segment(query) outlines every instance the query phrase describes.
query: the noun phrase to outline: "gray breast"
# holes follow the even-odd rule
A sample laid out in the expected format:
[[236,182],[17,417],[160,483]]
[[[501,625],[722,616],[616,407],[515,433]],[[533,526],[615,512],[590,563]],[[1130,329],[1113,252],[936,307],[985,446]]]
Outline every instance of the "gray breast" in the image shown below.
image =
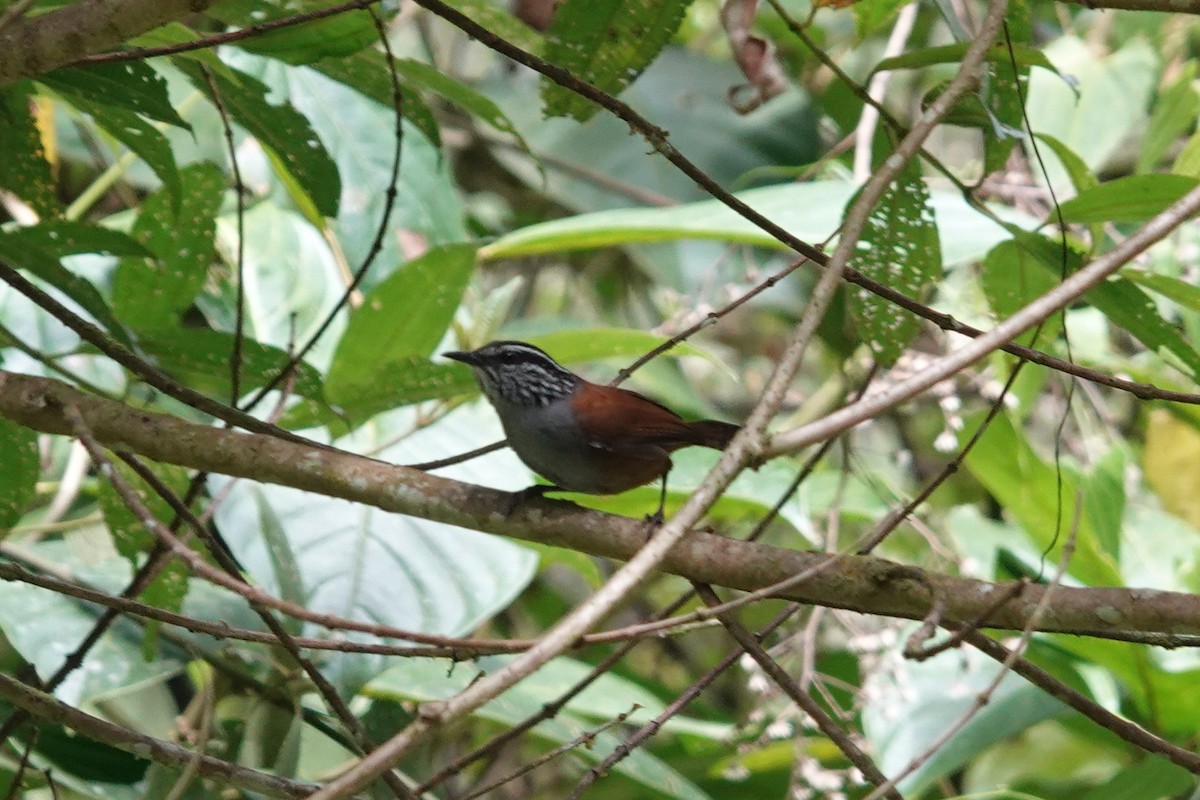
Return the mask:
[[573,419],[568,400],[562,399],[540,407],[519,407],[501,400],[492,399],[501,420],[509,444],[525,464],[541,476],[563,489],[593,493],[600,492],[603,481],[594,466],[595,451],[583,436]]

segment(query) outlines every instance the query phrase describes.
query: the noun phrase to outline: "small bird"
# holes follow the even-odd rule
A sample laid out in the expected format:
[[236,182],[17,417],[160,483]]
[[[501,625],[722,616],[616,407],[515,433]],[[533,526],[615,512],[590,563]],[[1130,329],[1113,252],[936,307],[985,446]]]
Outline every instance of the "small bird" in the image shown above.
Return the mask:
[[592,383],[566,369],[538,347],[518,341],[493,341],[474,351],[444,352],[445,357],[470,365],[481,389],[498,413],[510,446],[527,466],[554,485],[536,486],[525,491],[539,494],[557,490],[596,494],[615,494],[662,478],[659,510],[651,519],[662,521],[667,475],[672,466],[671,452],[693,444],[722,451],[741,427],[715,420],[687,421],[666,407],[634,391]]

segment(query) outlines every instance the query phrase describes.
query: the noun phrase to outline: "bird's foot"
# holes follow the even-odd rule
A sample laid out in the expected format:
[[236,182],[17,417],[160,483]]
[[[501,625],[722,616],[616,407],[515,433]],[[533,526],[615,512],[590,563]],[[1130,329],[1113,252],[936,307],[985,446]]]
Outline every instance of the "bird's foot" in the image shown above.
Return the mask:
[[509,493],[509,502],[505,512],[505,516],[510,516],[522,505],[530,500],[543,497],[546,493],[554,491],[561,491],[557,486],[546,484],[535,484],[520,490]]

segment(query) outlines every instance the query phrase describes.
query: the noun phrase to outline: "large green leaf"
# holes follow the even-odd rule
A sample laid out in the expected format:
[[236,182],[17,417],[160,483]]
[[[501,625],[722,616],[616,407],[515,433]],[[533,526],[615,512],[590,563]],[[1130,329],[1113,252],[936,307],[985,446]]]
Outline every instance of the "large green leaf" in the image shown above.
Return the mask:
[[[396,146],[395,121],[390,82],[383,71],[375,74],[384,94],[378,102],[307,67],[291,68],[278,62],[234,51],[227,55],[231,63],[271,88],[272,96],[284,98],[308,120],[334,160],[343,185],[344,202],[339,205],[332,227],[352,271],[369,256],[385,209],[391,203],[390,232],[382,237],[381,248],[362,286],[365,291],[409,259],[416,248],[469,240],[461,199],[449,172],[449,162],[434,145],[411,125],[404,124],[402,165],[395,198],[389,198],[388,185]],[[368,48],[352,58],[359,59],[376,53]],[[334,63],[327,60],[320,63],[322,67]]]
[[[1006,414],[1002,413],[994,418],[964,462],[971,473],[1001,503],[1007,514],[1020,523],[1026,534],[1039,550],[1045,553],[1046,570],[1052,572],[1072,531],[1076,503],[1090,503],[1085,492],[1101,490],[1103,485],[1083,480],[1068,464],[1047,463],[1014,427]],[[1089,515],[1085,513],[1078,515],[1078,526],[1074,533],[1074,554],[1068,566],[1068,574],[1092,586],[1118,586],[1123,584],[1115,557],[1101,540]],[[976,415],[965,424],[960,438],[964,440],[982,422],[982,415]]]
[[155,255],[138,241],[124,232],[86,222],[57,219],[49,219],[30,226],[15,228],[4,233],[5,238],[23,247],[33,247],[50,256],[57,258],[80,254],[94,254],[120,256],[134,256],[151,258]]
[[[375,49],[365,49],[346,57],[325,59],[311,65],[312,69],[389,109],[394,109],[394,87],[388,74],[385,54]],[[440,146],[441,142],[438,124],[433,114],[419,94],[401,80],[401,90],[403,94],[401,111],[404,118],[423,134],[434,146]]]
[[142,258],[122,259],[113,277],[114,311],[132,327],[143,331],[176,326],[180,314],[191,305],[204,282],[215,256],[214,242],[215,220],[225,189],[224,177],[213,164],[199,163],[186,168],[181,175],[183,192],[177,199],[166,189],[146,198],[131,232],[132,236],[157,256],[156,260]]
[[[912,69],[948,63],[959,64],[972,43],[963,42],[912,50],[900,55],[883,59],[876,64],[871,73],[904,69]],[[1041,50],[1023,45],[1014,45],[1012,54],[1018,66],[1037,66],[1054,72],[1055,67]],[[1004,44],[999,44],[989,49],[985,57],[990,64],[1010,64],[1010,51]]]
[[86,279],[67,270],[56,257],[23,239],[19,230],[11,232],[0,231],[0,258],[11,266],[29,271],[34,276],[57,289],[77,304],[111,335],[125,343],[129,342],[127,333],[95,286]]
[[[336,307],[345,290],[345,283],[328,243],[318,231],[296,212],[284,210],[269,200],[257,204],[245,214],[243,277],[245,288],[245,332],[247,337],[278,349],[293,352],[312,335]],[[208,289],[219,291],[218,295],[207,292],[197,297],[197,305],[214,328],[231,334],[235,328],[234,285],[229,281]],[[306,356],[306,361],[323,370],[344,327],[344,314],[338,314],[323,338]],[[235,216],[229,215],[218,219],[218,236],[231,250],[238,234]]]
[[[630,719],[645,721],[663,709],[663,703],[635,684],[610,674],[602,677],[554,718],[540,723],[532,729],[531,735],[560,745],[572,741],[602,721],[632,711],[635,703],[642,706]],[[396,701],[436,701],[448,699],[469,686],[480,672],[487,673],[500,668],[512,659],[487,656],[474,662],[473,668],[439,659],[407,659],[380,675],[366,689],[367,695]],[[587,666],[560,659],[548,664],[532,676],[474,712],[475,716],[512,727],[538,712],[586,674]],[[635,749],[612,769],[657,795],[684,800],[702,800],[709,796],[668,764],[642,749]],[[592,763],[600,762],[620,744],[621,739],[612,733],[602,732],[587,746],[572,751]],[[665,727],[704,732],[711,737],[726,727],[674,717]]]
[[1152,298],[1130,281],[1117,277],[1104,282],[1091,290],[1085,295],[1085,299],[1104,312],[1111,322],[1123,328],[1154,352],[1164,351],[1177,357],[1187,368],[1194,379],[1200,379],[1200,354],[1178,328],[1163,318]]
[[216,101],[218,96],[233,121],[244,128],[258,140],[273,158],[273,163],[302,208],[330,218],[337,214],[341,191],[341,181],[336,165],[308,120],[289,102],[274,104],[268,102],[269,87],[256,78],[234,69],[231,77],[220,71],[211,71],[214,89],[198,66],[186,60],[176,60],[176,64],[188,77],[196,88]]
[[[782,244],[717,200],[710,200],[664,208],[635,208],[601,211],[533,225],[512,232],[481,248],[478,255],[486,261],[545,253],[684,239],[710,239],[783,248]],[[842,210],[857,187],[848,182],[828,181],[808,183],[790,183],[737,193],[742,200],[803,240],[821,242],[840,226]],[[956,192],[931,191],[931,201],[938,223],[942,263],[948,266],[976,259],[1011,235],[1002,227],[968,206]],[[1020,212],[994,209],[1000,217],[1021,227],[1032,228],[1038,223]]]
[[[1007,241],[999,244],[989,252],[984,260],[980,277],[980,285],[992,310],[999,319],[1005,319],[1056,285],[1058,281],[1045,267],[1043,262],[1013,241]],[[1054,314],[1040,328],[1040,341],[1044,343],[1055,339],[1062,326],[1061,314]],[[1016,341],[1029,346],[1034,334],[1033,329],[1019,336]]]
[[0,471],[0,536],[7,534],[8,530],[20,519],[33,499],[40,467],[36,432],[0,416],[0,452],[4,453],[4,467]]
[[[228,401],[231,391],[231,370],[235,341],[232,333],[203,329],[168,328],[141,332],[138,338],[139,349],[150,357],[167,372],[192,388]],[[240,385],[242,392],[268,384],[289,363],[290,357],[285,351],[250,339],[243,339],[241,346]],[[287,385],[290,393],[303,397],[319,400],[323,395],[321,377],[312,366],[302,361],[295,366],[291,380]]]
[[[358,10],[258,34],[237,44],[243,49],[293,64],[308,64],[324,58],[340,58],[353,55],[378,40],[378,32],[368,10]],[[284,6],[262,0],[239,0],[239,2],[217,4],[210,13],[230,25],[249,26],[327,7],[323,0],[304,0]]]
[[[549,42],[546,59],[612,95],[618,94],[639,75],[669,41],[681,22],[691,0],[567,0],[557,7],[547,37]],[[544,78],[543,93],[547,116],[571,116],[583,122],[599,109],[594,103]]]
[[[47,678],[61,666],[64,656],[82,641],[95,624],[96,612],[69,597],[16,581],[0,581],[0,627],[9,643],[28,661],[34,665],[40,677]],[[82,665],[55,693],[61,700],[74,705],[137,685],[164,679],[180,667],[174,659],[145,660],[138,646],[136,629],[118,627],[109,630],[89,652]],[[67,564],[74,560],[70,547],[60,541],[37,546],[38,554],[53,563]],[[114,582],[112,589],[120,592],[120,584]],[[122,571],[127,582],[130,573],[127,569]],[[78,542],[77,547],[86,547],[85,542]]]
[[347,329],[340,341],[329,372],[327,390],[330,401],[336,404],[350,404],[363,389],[369,389],[379,381],[379,371],[396,362],[408,363],[413,359],[427,359],[444,335],[460,303],[475,266],[475,248],[470,245],[453,245],[434,249],[405,265],[373,289],[361,306],[351,313]]
[[1138,154],[1137,169],[1139,173],[1151,172],[1180,136],[1186,133],[1195,125],[1200,108],[1200,95],[1193,86],[1197,71],[1197,61],[1189,60],[1183,64],[1171,84],[1162,91],[1153,109],[1145,138]]
[[[1156,174],[1128,176],[1105,182],[1082,191],[1075,197],[1062,203],[1059,208],[1065,221],[1069,223],[1143,222],[1159,214],[1200,184],[1200,179],[1182,175]],[[1050,214],[1050,222],[1056,221],[1056,215]]]
[[922,755],[964,716],[970,714],[970,720],[898,785],[905,796],[918,797],[941,777],[947,776],[992,746],[1044,720],[1068,714],[1067,707],[1011,672],[1003,677],[985,705],[976,707],[977,698],[995,679],[1003,667],[975,650],[961,649],[940,654],[923,662],[896,658],[893,669],[875,671],[868,679],[864,688],[874,700],[863,709],[863,729],[878,766],[886,774],[896,774],[912,760]]
[[32,98],[29,83],[23,82],[0,90],[0,153],[5,154],[0,160],[0,185],[27,203],[41,215],[50,216],[57,214],[60,208],[56,195],[50,165],[46,160],[41,138],[30,109]]
[[181,128],[190,129],[189,125],[183,120],[170,102],[166,81],[148,63],[140,61],[125,61],[120,63],[93,64],[82,67],[63,67],[39,76],[38,80],[70,100],[77,98],[89,105],[111,106],[148,117]]
[[[1030,78],[1027,108],[1032,132],[1051,134],[1080,156],[1091,169],[1100,170],[1117,154],[1122,142],[1145,124],[1150,97],[1158,77],[1158,55],[1145,39],[1135,38],[1117,51],[1099,57],[1089,44],[1073,36],[1065,36],[1042,49],[1062,75],[1073,76],[1070,82],[1047,70],[1034,68]],[[1052,185],[1060,185],[1065,175],[1053,154],[1048,154],[1047,165]]]
[[[497,537],[288,488],[242,480],[232,483],[226,500],[216,509],[216,523],[243,565],[267,591],[279,592],[298,575],[300,586],[289,585],[288,592],[299,592],[309,609],[431,633],[463,635],[509,604],[533,576],[536,559],[528,550]],[[398,463],[413,463],[469,450],[503,437],[496,420],[468,406],[386,448],[377,449],[411,430],[413,418],[409,413],[380,418],[354,436],[335,442],[338,446]],[[528,485],[528,471],[507,451],[459,465],[442,473],[463,480],[514,490]],[[382,670],[387,661],[379,655],[330,654],[323,667],[342,691],[352,693]],[[283,535],[272,545],[259,533],[267,516]],[[267,551],[282,546],[290,548],[286,560]],[[216,489],[230,484],[219,478]],[[281,573],[279,564],[294,564]]]
[[[938,229],[929,200],[929,192],[914,165],[902,173],[886,190],[869,214],[850,263],[866,276],[919,301],[929,294],[942,273]],[[863,336],[882,366],[889,366],[897,360],[908,344],[922,329],[923,322],[911,313],[877,297],[863,288],[854,287],[850,294],[850,306]]]

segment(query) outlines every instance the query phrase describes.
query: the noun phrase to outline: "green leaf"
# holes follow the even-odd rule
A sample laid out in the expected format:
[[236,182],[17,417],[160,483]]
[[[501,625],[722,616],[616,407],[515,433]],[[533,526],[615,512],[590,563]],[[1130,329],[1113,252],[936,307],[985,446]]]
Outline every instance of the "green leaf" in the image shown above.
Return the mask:
[[[100,482],[98,497],[100,507],[118,553],[129,561],[131,567],[137,568],[145,556],[157,542],[157,538],[128,507],[109,480]],[[157,607],[172,611],[179,611],[187,593],[189,569],[181,559],[173,559],[153,580],[139,598]],[[152,516],[164,525],[169,524],[175,516],[174,509],[129,466],[118,460],[113,460],[112,465],[116,475],[135,491]],[[182,467],[155,463],[152,468],[161,481],[178,496],[185,496],[190,481],[188,471]],[[149,658],[157,630],[157,626],[149,626],[144,644]]]
[[21,519],[34,497],[40,467],[36,432],[31,429],[0,416],[0,452],[4,453],[4,468],[0,470],[0,537],[7,535],[9,529]]
[[[850,263],[863,274],[908,296],[919,300],[928,294],[942,274],[941,254],[938,238],[938,230],[929,200],[929,193],[917,169],[910,167],[890,185],[870,213]],[[892,365],[922,328],[922,321],[910,313],[855,286],[850,292],[850,307],[861,329],[862,337],[871,347],[882,367]]]
[[[39,677],[46,679],[61,666],[65,654],[75,648],[93,629],[98,612],[64,595],[15,581],[0,581],[0,628],[9,643],[35,667]],[[131,686],[163,680],[178,669],[179,662],[168,659],[146,660],[138,649],[136,632],[118,625],[102,636],[97,644],[89,650],[81,668],[75,671],[70,682],[59,690],[71,692],[66,698],[75,704],[107,695]],[[67,563],[70,559],[70,548],[65,542],[59,541],[37,546],[37,553],[52,563]],[[112,587],[118,594],[123,583]],[[126,568],[124,574],[126,583],[130,573]]]
[[896,774],[917,756],[922,756],[968,713],[970,719],[930,757],[922,758],[920,767],[900,781],[899,788],[906,797],[919,797],[940,778],[949,775],[992,746],[1044,720],[1069,714],[1068,708],[1013,673],[1004,675],[986,705],[975,708],[976,700],[1004,668],[975,650],[954,650],[920,662],[897,658],[895,669],[875,673],[864,688],[875,700],[863,709],[863,727],[869,747],[884,774]]
[[[57,782],[59,770],[65,770],[68,774],[87,781],[114,784],[133,784],[142,778],[151,762],[139,758],[129,753],[85,736],[54,722],[43,719],[38,722],[38,733],[35,752],[49,760],[56,766],[55,777]],[[105,797],[113,796],[106,793]]]
[[1128,279],[1193,311],[1200,312],[1200,288],[1193,284],[1175,277],[1133,269],[1122,270],[1122,277]]
[[[1005,319],[1056,285],[1058,281],[1045,267],[1042,261],[1012,240],[999,244],[989,252],[983,263],[980,278],[980,285],[991,309],[999,319]],[[1055,340],[1062,326],[1061,315],[1055,314],[1046,320],[1039,338],[1043,342]],[[1015,340],[1027,345],[1032,341],[1033,331],[1027,331]]]
[[1188,368],[1193,379],[1200,379],[1200,354],[1174,325],[1163,319],[1152,299],[1131,282],[1121,278],[1108,280],[1089,291],[1084,299],[1098,308],[1115,324],[1123,328],[1153,351],[1164,350],[1178,357]]
[[[1083,191],[1075,197],[1062,203],[1060,209],[1064,219],[1067,223],[1144,222],[1156,216],[1200,184],[1200,179],[1183,175],[1155,174],[1130,176],[1115,179]],[[1056,221],[1052,214],[1049,221]]]
[[1194,787],[1195,777],[1186,769],[1158,756],[1151,756],[1122,769],[1106,781],[1082,795],[1081,800],[1146,800],[1150,798],[1160,798],[1184,796]]
[[546,42],[540,33],[520,20],[500,5],[490,0],[456,0],[453,8],[468,18],[496,35],[530,53],[541,56]]
[[[323,60],[312,64],[311,68],[364,96],[389,109],[394,109],[394,88],[388,74],[385,54],[370,47],[343,58]],[[431,111],[419,95],[401,82],[404,93],[401,112],[404,118],[410,122],[435,146],[441,146],[440,134],[437,122]]]
[[1162,159],[1176,139],[1185,133],[1195,125],[1200,108],[1200,95],[1193,86],[1197,71],[1197,64],[1194,59],[1184,63],[1172,83],[1162,91],[1154,107],[1138,157],[1136,170],[1140,173],[1150,172]]
[[[391,205],[391,228],[417,234],[429,246],[466,241],[471,236],[465,226],[463,204],[441,151],[409,124],[403,126],[403,163],[394,200],[387,193],[396,145],[395,114],[385,73],[380,74],[389,92],[382,106],[307,67],[286,68],[277,62],[234,51],[227,56],[235,66],[269,86],[273,97],[284,98],[306,117],[335,160],[348,202],[340,206],[332,227],[353,270],[370,255],[384,209]],[[410,257],[400,245],[401,236],[384,235],[380,251],[361,288],[365,292]]]
[[[269,89],[259,80],[241,71],[233,70],[233,78],[218,72],[212,72],[213,82],[232,120],[253,135],[272,157],[278,171],[301,201],[306,200],[319,215],[330,217],[336,216],[341,192],[341,183],[336,165],[306,118],[287,102],[277,105],[268,103]],[[216,97],[206,78],[195,64],[177,60],[176,65],[183,70],[195,87],[215,101]]]
[[69,99],[72,105],[91,116],[95,123],[141,158],[154,172],[166,188],[177,210],[182,196],[181,176],[169,141],[165,135],[137,114],[119,107],[108,105],[83,97],[76,97]]
[[[608,358],[637,358],[663,344],[667,337],[639,330],[615,328],[584,328],[559,330],[551,333],[525,337],[527,341],[551,354],[559,363],[572,364]],[[658,357],[663,358],[672,358],[686,355],[697,356],[713,360],[707,352],[689,342],[681,342]]]
[[433,92],[477,117],[499,132],[513,135],[522,149],[532,157],[533,154],[524,138],[498,105],[489,98],[471,87],[453,79],[430,65],[409,59],[397,59],[395,64],[398,75],[407,82]]
[[35,225],[11,229],[3,235],[19,246],[33,247],[45,254],[57,258],[80,254],[94,254],[120,256],[153,257],[153,253],[132,237],[124,232],[89,223],[62,219],[43,220]]
[[[449,525],[386,512],[368,506],[288,488],[240,480],[233,483],[215,515],[216,523],[243,565],[265,590],[278,594],[293,575],[276,572],[281,556],[269,553],[258,526],[265,509],[270,509],[290,550],[290,560],[298,569],[307,608],[428,633],[463,635],[508,605],[533,577],[537,558],[529,551],[502,538]],[[366,452],[391,463],[409,463],[468,450],[502,437],[496,421],[465,407],[410,436],[412,418],[404,415],[378,419],[369,427],[334,444],[354,452]],[[456,479],[516,489],[528,484],[528,472],[511,453],[499,453],[445,471]],[[322,668],[341,690],[351,695],[389,663],[382,655],[329,654]],[[224,479],[214,478],[214,492],[231,485]],[[353,635],[357,641],[380,641],[372,637]]]
[[30,205],[41,216],[55,216],[60,210],[50,166],[46,159],[40,134],[30,110],[32,95],[27,81],[0,90],[0,153],[5,154],[0,160],[0,185]]
[[348,326],[340,341],[329,372],[326,388],[331,403],[343,405],[352,402],[364,387],[370,388],[379,381],[380,370],[394,363],[412,364],[414,359],[427,359],[447,330],[475,268],[475,248],[470,245],[452,245],[432,249],[419,258],[409,262],[376,287],[351,314]]
[[282,425],[290,429],[301,429],[318,425],[354,428],[381,412],[428,400],[449,398],[469,394],[477,390],[469,368],[462,364],[438,364],[415,356],[396,360],[377,366],[374,382],[355,385],[341,389],[350,396],[337,401],[330,400],[333,409],[322,403],[311,401],[294,406],[281,420]]
[[[167,328],[140,332],[138,339],[139,349],[149,356],[169,374],[193,388],[212,396],[227,400],[231,392],[231,367],[234,343],[234,335],[220,330]],[[243,393],[270,382],[290,360],[288,354],[281,349],[249,339],[242,341],[240,386]],[[307,398],[320,399],[324,393],[319,373],[309,364],[302,362],[295,367],[292,383],[287,384],[291,393]]]
[[[325,58],[343,58],[362,50],[378,40],[378,32],[369,12],[360,10],[343,13],[317,20],[263,33],[237,43],[240,48],[294,65],[307,64]],[[261,23],[327,7],[327,3],[316,0],[304,0],[284,6],[259,0],[240,0],[240,2],[218,4],[210,13],[228,24],[242,27]]]
[[160,191],[146,198],[131,231],[132,236],[157,255],[157,261],[146,259],[122,259],[113,276],[114,311],[132,327],[138,330],[153,330],[172,327],[177,324],[179,315],[191,305],[204,282],[215,256],[215,217],[225,190],[224,176],[212,163],[203,162],[186,167],[182,173],[183,194],[179,196],[178,211],[173,210],[176,204],[170,192]]
[[1200,131],[1196,131],[1188,140],[1176,158],[1172,168],[1172,173],[1193,177],[1200,177]]
[[907,4],[904,0],[860,0],[851,6],[855,19],[857,31],[861,39],[868,34],[875,32],[886,22],[890,20],[900,8]]
[[[669,41],[681,23],[690,0],[567,0],[557,7],[548,35],[547,60],[613,95],[617,95],[639,75]],[[599,109],[595,104],[547,79],[543,79],[543,96],[546,116],[570,116],[579,121],[585,121]]]
[[[1013,426],[1007,414],[1001,413],[994,418],[965,460],[966,467],[1002,505],[1007,514],[1018,522],[1039,551],[1046,552],[1047,569],[1053,571],[1076,515],[1073,510],[1082,490],[1086,487],[1070,465],[1046,463]],[[1068,567],[1069,574],[1092,586],[1119,586],[1122,581],[1115,561],[1102,545],[1088,516],[1080,514],[1078,528],[1075,534],[1075,553]],[[980,414],[968,420],[960,437],[961,442],[977,428],[984,417]]]
[[1121,545],[1121,535],[1124,522],[1126,499],[1124,486],[1127,454],[1121,447],[1111,447],[1096,463],[1092,471],[1086,478],[1083,485],[1083,508],[1096,533],[1098,544],[1114,563],[1120,563]]
[[[971,45],[971,41],[954,44],[918,49],[879,61],[873,69],[871,74],[884,71],[921,68],[939,64],[960,63]],[[1013,45],[1013,54],[1018,67],[1038,66],[1053,72],[1058,72],[1053,64],[1040,49],[1023,45]],[[1001,44],[993,47],[985,54],[988,63],[1010,65],[1010,56],[1008,48]]]
[[[708,200],[663,208],[631,208],[594,212],[532,225],[502,236],[478,251],[482,262],[533,255],[641,243],[696,239],[716,240],[781,248],[785,246],[717,200]],[[843,209],[857,187],[846,181],[819,181],[807,183],[791,183],[740,192],[735,196],[797,236],[808,241],[823,241],[840,227]],[[957,192],[931,191],[931,198],[940,230],[941,260],[946,265],[968,262],[983,256],[993,245],[1012,236],[1008,230],[968,206]],[[1035,227],[1037,222],[1025,214],[999,207],[993,209],[1000,218],[1025,229]]]
[[111,335],[126,344],[130,343],[126,330],[113,314],[108,305],[97,289],[87,280],[69,271],[52,255],[22,240],[18,231],[11,232],[0,231],[0,259],[17,268],[26,270],[60,291],[77,304]]
[[171,104],[165,79],[146,63],[138,61],[127,61],[118,63],[94,64],[82,67],[62,67],[39,76],[38,81],[50,87],[73,103],[77,99],[86,104],[114,107],[138,114],[187,130],[192,130]]
[[[1073,36],[1064,36],[1042,49],[1063,74],[1073,76],[1071,83],[1043,69],[1033,69],[1030,78],[1027,108],[1031,129],[1037,133],[1049,133],[1064,143],[1095,171],[1103,167],[1116,155],[1123,141],[1145,126],[1150,98],[1159,73],[1159,54],[1143,39],[1136,37],[1118,51],[1100,57],[1087,42]],[[1061,166],[1051,157],[1047,161],[1051,185],[1060,185],[1064,178]]]
[[1081,157],[1072,150],[1063,142],[1050,134],[1038,133],[1035,137],[1049,146],[1058,158],[1062,166],[1066,171],[1077,194],[1091,189],[1099,185],[1099,180]]
[[[552,719],[540,723],[530,731],[536,737],[559,744],[568,743],[605,719],[629,712],[635,703],[644,706],[631,715],[631,719],[645,721],[663,709],[663,702],[631,682],[610,674],[602,677]],[[441,659],[407,659],[383,673],[366,688],[367,695],[396,702],[446,700],[467,687],[481,671],[485,673],[502,668],[512,658],[484,657],[469,665],[457,664]],[[532,676],[474,712],[475,716],[510,727],[535,714],[586,674],[588,666],[556,658]],[[709,796],[665,762],[641,749],[637,749],[613,767],[614,771],[658,794],[682,800],[702,800]],[[609,732],[601,732],[591,745],[572,751],[579,757],[593,763],[601,762],[622,740]],[[712,732],[728,728],[700,723]],[[667,730],[680,721],[676,718],[666,724]]]

